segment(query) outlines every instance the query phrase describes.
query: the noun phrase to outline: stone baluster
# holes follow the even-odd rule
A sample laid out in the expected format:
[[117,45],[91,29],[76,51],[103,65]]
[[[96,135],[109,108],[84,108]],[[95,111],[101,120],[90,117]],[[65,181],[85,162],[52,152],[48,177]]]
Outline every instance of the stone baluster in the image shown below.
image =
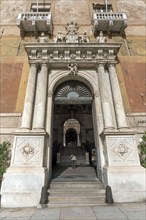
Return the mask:
[[108,85],[106,73],[104,68],[104,64],[99,64],[97,68],[98,68],[99,80],[99,86],[101,94],[102,110],[103,114],[104,126],[105,129],[111,129],[115,128],[114,121],[112,115],[112,113],[111,104],[109,100],[110,100],[109,96],[110,94],[108,93],[107,86],[108,88],[107,83]]
[[22,117],[21,128],[30,129],[31,129],[32,118],[33,110],[34,101],[35,93],[36,82],[37,74],[37,64],[31,64],[29,75],[27,86],[25,98],[23,113]]
[[48,80],[47,82],[48,76],[48,68],[47,64],[43,63],[41,67],[41,70],[38,75],[37,89],[37,93],[35,106],[34,121],[33,128],[36,129],[44,129],[45,125],[45,118],[46,108],[47,92],[47,88]]
[[114,102],[116,117],[118,126],[118,128],[126,128],[128,127],[126,119],[125,111],[124,110],[122,98],[120,89],[118,80],[114,64],[109,64],[108,66],[109,72],[109,76],[111,84],[111,88]]

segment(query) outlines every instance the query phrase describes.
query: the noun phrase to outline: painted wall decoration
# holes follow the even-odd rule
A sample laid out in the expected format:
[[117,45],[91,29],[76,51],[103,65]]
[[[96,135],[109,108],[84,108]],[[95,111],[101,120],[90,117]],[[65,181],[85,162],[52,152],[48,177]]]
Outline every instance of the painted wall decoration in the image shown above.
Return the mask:
[[117,1],[117,6],[118,10],[127,14],[128,20],[129,25],[130,23],[135,24],[143,24],[146,19],[145,15],[146,5],[144,1],[142,0],[137,0],[139,1],[135,0],[130,1],[128,0],[121,0]]

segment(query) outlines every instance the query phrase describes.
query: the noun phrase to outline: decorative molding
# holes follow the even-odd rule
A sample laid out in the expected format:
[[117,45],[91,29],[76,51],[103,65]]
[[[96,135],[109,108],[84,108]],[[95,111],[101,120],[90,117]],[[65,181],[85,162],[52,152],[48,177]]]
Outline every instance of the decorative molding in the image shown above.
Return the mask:
[[52,68],[56,68],[61,66],[65,68],[66,66],[66,62],[71,63],[76,63],[78,67],[79,68],[88,66],[88,68],[95,68],[96,65],[102,61],[102,63],[107,64],[105,63],[117,62],[117,54],[122,44],[118,43],[40,43],[29,43],[25,43],[24,45],[29,59],[30,64],[31,63],[40,63],[44,62],[48,63],[51,67]]

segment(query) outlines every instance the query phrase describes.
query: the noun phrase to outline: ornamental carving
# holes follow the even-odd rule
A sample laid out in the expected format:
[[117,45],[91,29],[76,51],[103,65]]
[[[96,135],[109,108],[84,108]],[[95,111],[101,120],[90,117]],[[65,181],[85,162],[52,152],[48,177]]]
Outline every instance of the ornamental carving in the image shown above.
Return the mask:
[[67,67],[69,70],[69,74],[67,75],[73,75],[73,76],[77,75],[78,70],[77,65],[78,64],[70,63],[72,64],[68,64]]
[[27,157],[29,157],[29,156],[34,154],[35,152],[35,148],[30,145],[30,143],[28,143],[20,150],[23,155]]
[[124,160],[128,157],[131,152],[131,150],[124,142],[120,142],[113,150],[114,153],[120,157],[120,159]]
[[79,36],[78,31],[79,27],[77,23],[71,22],[72,23],[68,23],[66,26],[67,33],[65,34],[60,31],[58,33],[54,40],[56,44],[57,43],[63,42],[70,43],[76,43],[80,42],[87,43],[89,42],[89,38],[86,31],[85,31],[80,35]]
[[24,161],[26,162],[27,160],[27,162],[34,159],[31,158],[34,158],[37,154],[39,151],[38,147],[31,143],[32,142],[27,142],[27,141],[25,142],[18,147],[18,153],[23,160]]

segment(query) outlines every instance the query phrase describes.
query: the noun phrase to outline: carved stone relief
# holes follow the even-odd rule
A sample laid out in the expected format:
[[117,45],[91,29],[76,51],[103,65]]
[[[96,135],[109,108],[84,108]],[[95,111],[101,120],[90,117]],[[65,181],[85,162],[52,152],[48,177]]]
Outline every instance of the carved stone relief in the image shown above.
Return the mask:
[[20,136],[22,137],[15,137],[15,146],[12,158],[12,165],[18,165],[22,166],[29,165],[36,165],[38,166],[42,164],[43,156],[43,144],[44,138],[42,137],[26,137]]
[[68,64],[67,67],[69,70],[69,74],[67,75],[73,75],[73,76],[77,75],[78,70],[77,65],[78,64],[70,63],[72,64]]
[[120,159],[124,160],[128,157],[131,152],[131,150],[124,142],[120,142],[113,150],[114,153],[120,157]]
[[135,163],[134,164],[138,162],[138,155],[136,149],[134,137],[129,137],[125,135],[122,135],[124,136],[107,137],[107,150],[110,156],[110,163],[115,164],[120,164],[124,163],[128,164],[130,161],[130,165],[131,164]]

